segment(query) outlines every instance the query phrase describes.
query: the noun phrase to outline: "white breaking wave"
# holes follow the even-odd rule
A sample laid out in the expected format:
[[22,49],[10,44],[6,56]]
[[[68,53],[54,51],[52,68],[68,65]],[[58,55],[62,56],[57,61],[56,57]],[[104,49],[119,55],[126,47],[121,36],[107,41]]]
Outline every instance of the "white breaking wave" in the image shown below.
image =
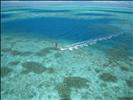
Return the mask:
[[120,35],[124,33],[117,33],[119,34],[115,34],[104,37],[98,38],[92,40],[92,39],[80,42],[74,43],[70,45],[64,46],[66,47],[62,47],[58,48],[62,51],[67,50],[73,51],[72,50],[81,48],[87,46],[95,44],[99,41],[107,40],[112,38],[115,37],[119,36]]

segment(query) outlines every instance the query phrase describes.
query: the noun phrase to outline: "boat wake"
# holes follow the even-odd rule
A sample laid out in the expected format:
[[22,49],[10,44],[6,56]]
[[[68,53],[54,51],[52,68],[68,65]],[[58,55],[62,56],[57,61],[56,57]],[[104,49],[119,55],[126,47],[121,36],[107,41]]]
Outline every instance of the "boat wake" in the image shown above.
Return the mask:
[[119,36],[120,35],[125,33],[117,33],[119,34],[115,34],[107,36],[94,39],[92,39],[84,41],[71,44],[64,47],[62,47],[58,48],[62,51],[67,50],[73,51],[71,50],[77,49],[91,45],[95,44],[99,41],[107,40],[112,38],[115,37]]

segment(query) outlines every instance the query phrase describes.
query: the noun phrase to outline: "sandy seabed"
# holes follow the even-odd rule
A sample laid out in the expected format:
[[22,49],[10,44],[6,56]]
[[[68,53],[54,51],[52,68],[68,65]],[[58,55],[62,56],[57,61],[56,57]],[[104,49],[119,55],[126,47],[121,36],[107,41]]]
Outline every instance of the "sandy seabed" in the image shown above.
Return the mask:
[[[122,62],[121,60],[113,58],[113,54],[118,53],[115,49],[112,55],[99,50],[94,46],[90,46],[83,48],[71,51],[61,51],[55,48],[52,41],[47,39],[48,40],[42,40],[30,38],[16,37],[6,35],[1,37],[1,95],[1,99],[4,100],[132,100],[133,98],[133,73],[132,75],[133,70],[132,65],[133,57],[130,57],[127,62]],[[62,43],[61,45],[66,45]]]

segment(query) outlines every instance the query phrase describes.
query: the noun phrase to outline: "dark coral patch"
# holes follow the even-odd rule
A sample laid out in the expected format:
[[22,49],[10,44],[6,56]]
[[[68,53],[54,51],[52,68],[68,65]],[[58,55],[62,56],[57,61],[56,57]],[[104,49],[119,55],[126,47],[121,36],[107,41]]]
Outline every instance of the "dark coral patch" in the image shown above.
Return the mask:
[[86,78],[76,77],[67,77],[65,78],[64,78],[63,82],[58,84],[56,88],[61,99],[62,100],[71,100],[70,96],[71,94],[71,88],[78,89],[84,88],[89,86],[88,85],[87,82],[88,84],[88,80],[84,79]]
[[59,83],[61,84],[58,84],[56,88],[61,99],[62,100],[71,100],[70,97],[71,91],[69,87],[68,88],[67,84],[63,83]]
[[44,72],[53,73],[56,71],[52,68],[48,68],[44,67],[41,63],[34,62],[30,61],[32,62],[26,62],[22,63],[22,67],[23,66],[25,70],[22,71],[22,73],[27,74],[30,72],[35,72],[33,73],[40,74]]
[[57,48],[53,47],[47,47],[49,48],[45,48],[36,53],[37,56],[46,56],[48,54],[52,53],[53,50],[59,50]]
[[102,73],[99,77],[100,79],[106,82],[116,82],[117,81],[117,77],[109,73]]
[[1,51],[4,52],[10,52],[11,50],[11,48],[2,48]]
[[24,72],[28,72],[26,73],[33,72],[39,74],[43,73],[46,69],[47,70],[44,66],[39,63],[35,62],[24,62],[23,64],[22,62],[22,66],[25,68]]
[[54,54],[55,58],[60,58],[62,55],[60,53],[56,53]]
[[9,64],[14,66],[15,65],[19,64],[21,62],[19,61],[12,61],[14,62],[10,62]]
[[133,79],[128,79],[130,80],[126,80],[126,82],[128,86],[129,87],[133,87]]
[[47,68],[47,72],[52,74],[53,73],[56,71],[52,68]]
[[16,50],[11,50],[10,53],[14,56],[18,56],[16,55],[23,56],[29,56],[30,55],[34,53],[29,51],[25,52],[21,52]]
[[79,88],[79,89],[84,87],[88,87],[88,83],[87,85],[88,81],[89,80],[79,77],[67,77],[64,79],[64,83],[65,83],[70,87],[75,88]]
[[7,67],[1,67],[1,77],[5,77],[13,70]]
[[20,56],[29,56],[33,54],[33,52],[27,51],[25,52],[21,52]]
[[122,97],[118,97],[119,100],[133,100],[133,96],[124,96]]
[[129,68],[131,67],[125,66],[120,66],[120,69],[123,71],[129,71]]
[[13,55],[14,56],[22,54],[21,53],[21,52],[16,50],[12,50],[10,51],[11,55]]
[[8,52],[12,55],[15,56],[19,55],[22,56],[28,56],[34,53],[30,51],[23,52],[15,50],[13,50],[10,48],[2,48],[1,51],[4,52]]

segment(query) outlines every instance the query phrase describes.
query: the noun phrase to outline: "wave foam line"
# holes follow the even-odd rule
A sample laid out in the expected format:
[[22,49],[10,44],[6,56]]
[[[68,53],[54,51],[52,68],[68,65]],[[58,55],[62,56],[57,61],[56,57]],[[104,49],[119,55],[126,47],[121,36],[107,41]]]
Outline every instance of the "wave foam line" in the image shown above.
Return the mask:
[[68,50],[72,51],[73,49],[77,49],[87,46],[91,45],[96,44],[96,42],[110,39],[114,37],[116,37],[124,33],[119,33],[117,34],[116,34],[104,37],[98,38],[92,40],[92,39],[80,42],[75,43],[70,45],[68,45],[64,47],[59,48],[61,51]]

